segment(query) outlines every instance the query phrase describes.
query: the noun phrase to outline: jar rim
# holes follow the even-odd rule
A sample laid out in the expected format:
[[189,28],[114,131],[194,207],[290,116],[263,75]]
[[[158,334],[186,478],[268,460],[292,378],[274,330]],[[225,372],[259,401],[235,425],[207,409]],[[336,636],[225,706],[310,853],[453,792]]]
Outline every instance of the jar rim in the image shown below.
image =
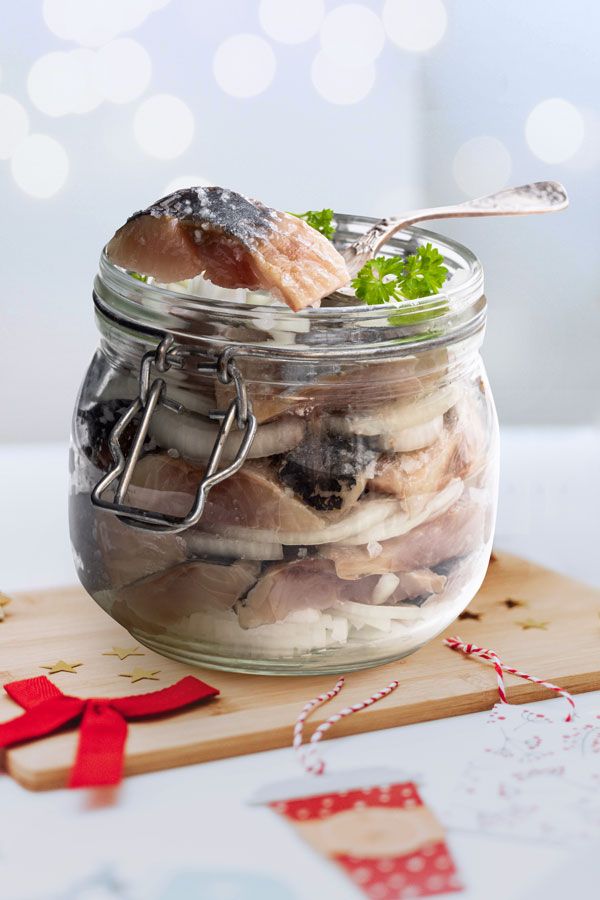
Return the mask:
[[[305,349],[307,345],[299,340],[302,333],[327,333],[329,337],[323,350],[332,349],[332,334],[337,334],[339,344],[349,342],[382,346],[383,341],[406,347],[414,344],[425,345],[456,340],[477,329],[485,317],[485,299],[483,295],[483,267],[472,251],[455,240],[416,226],[409,226],[396,234],[381,250],[388,254],[414,252],[418,246],[431,242],[441,253],[449,270],[447,285],[436,295],[402,302],[400,306],[393,302],[374,306],[362,305],[308,308],[295,312],[286,306],[269,303],[242,303],[229,300],[215,300],[135,279],[130,273],[111,262],[104,247],[95,284],[94,298],[99,314],[132,329],[150,334],[173,333],[193,342],[196,338],[206,343],[206,334],[195,334],[193,323],[213,319],[235,325],[260,325],[260,320],[273,319],[277,332],[296,334],[295,342],[286,348],[293,355],[295,347]],[[342,247],[359,236],[379,220],[372,217],[336,213],[336,243]],[[393,313],[402,312],[403,325],[395,327],[392,323]],[[434,322],[436,334],[428,338],[424,326],[431,327]],[[265,346],[273,347],[277,342],[271,339],[263,341]],[[215,343],[230,344],[231,339]],[[424,319],[424,310],[430,315]]]

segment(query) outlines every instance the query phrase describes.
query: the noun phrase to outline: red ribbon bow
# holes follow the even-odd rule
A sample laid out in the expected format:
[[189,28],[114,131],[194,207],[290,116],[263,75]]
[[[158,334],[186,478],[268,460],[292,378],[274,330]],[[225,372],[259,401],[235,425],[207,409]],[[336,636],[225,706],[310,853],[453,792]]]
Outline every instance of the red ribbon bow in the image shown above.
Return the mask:
[[67,724],[81,723],[77,752],[68,787],[87,787],[118,784],[122,777],[124,749],[127,735],[127,720],[167,713],[219,694],[217,689],[192,676],[187,676],[168,688],[144,694],[111,699],[101,698],[82,699],[64,694],[45,675],[8,683],[4,687],[9,696],[27,711],[23,714],[0,725],[0,748],[6,748],[25,741],[51,734]]

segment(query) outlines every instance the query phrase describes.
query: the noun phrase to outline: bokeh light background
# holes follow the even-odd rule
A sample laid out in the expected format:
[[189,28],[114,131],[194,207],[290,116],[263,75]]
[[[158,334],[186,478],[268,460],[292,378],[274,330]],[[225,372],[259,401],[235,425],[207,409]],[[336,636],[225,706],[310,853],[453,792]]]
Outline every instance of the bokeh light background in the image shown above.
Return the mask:
[[572,209],[556,217],[441,223],[441,229],[473,247],[485,264],[490,311],[485,356],[504,423],[598,423],[600,370],[600,123],[597,48],[600,8],[595,2],[551,3],[537,0],[484,3],[479,0],[218,0],[31,0],[3,5],[0,39],[0,258],[1,266],[3,441],[65,439],[75,393],[96,342],[90,291],[100,247],[129,214],[173,188],[194,183],[221,183],[291,211],[332,206],[341,211],[383,215],[418,206],[447,203],[530,180],[554,178],[564,181],[571,195]]

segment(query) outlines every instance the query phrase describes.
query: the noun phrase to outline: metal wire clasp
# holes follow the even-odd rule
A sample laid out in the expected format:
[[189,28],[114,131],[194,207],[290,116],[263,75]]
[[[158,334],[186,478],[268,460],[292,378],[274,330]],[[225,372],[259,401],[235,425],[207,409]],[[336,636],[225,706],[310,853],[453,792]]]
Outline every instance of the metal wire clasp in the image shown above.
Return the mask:
[[[160,404],[178,413],[184,410],[183,405],[165,397],[166,383],[160,376],[173,367],[182,367],[184,357],[193,355],[192,351],[174,347],[173,335],[167,335],[154,352],[150,351],[143,356],[140,368],[138,395],[112,429],[109,438],[109,445],[114,465],[92,490],[91,499],[95,506],[118,516],[124,523],[134,527],[161,532],[177,533],[197,524],[202,516],[208,492],[212,487],[238,471],[246,459],[256,432],[257,423],[251,409],[244,380],[230,352],[221,354],[216,361],[203,362],[195,368],[199,374],[213,374],[224,384],[234,383],[237,395],[226,410],[213,412],[210,417],[219,421],[220,425],[204,476],[201,480],[191,509],[185,517],[178,517],[130,506],[124,502],[137,463],[156,407]],[[235,423],[243,433],[242,441],[232,463],[219,471],[219,465],[228,436]],[[126,459],[120,444],[121,437],[129,424],[141,412],[141,419]],[[102,499],[104,492],[115,484],[113,500]],[[151,382],[152,368],[160,374]]]

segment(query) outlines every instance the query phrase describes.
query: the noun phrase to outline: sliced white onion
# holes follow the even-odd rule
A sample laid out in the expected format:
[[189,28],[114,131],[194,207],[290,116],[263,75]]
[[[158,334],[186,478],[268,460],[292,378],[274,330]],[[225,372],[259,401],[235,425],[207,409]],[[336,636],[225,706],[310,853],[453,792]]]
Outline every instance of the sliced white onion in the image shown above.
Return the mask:
[[412,426],[396,431],[386,431],[381,433],[376,442],[379,449],[391,452],[409,452],[425,448],[431,445],[441,436],[444,426],[443,416],[441,415],[425,423]]
[[283,658],[325,648],[330,640],[322,615],[317,622],[295,623],[282,622],[263,625],[250,629],[242,629],[234,612],[227,611],[220,615],[209,614],[197,612],[191,615],[186,625],[179,626],[178,630],[198,639],[204,641],[228,648],[231,654],[243,649],[245,657],[260,657],[265,652],[275,654]]
[[378,606],[378,605],[358,603],[354,601],[339,601],[337,609],[353,619],[369,625],[379,626],[394,620],[406,621],[419,619],[423,617],[422,611],[415,605]]
[[333,614],[328,617],[332,620],[331,626],[327,625],[328,629],[330,628],[331,632],[331,639],[332,643],[346,643],[348,639],[349,629],[349,623],[347,618],[343,616]]
[[349,624],[353,631],[352,637],[361,641],[361,643],[366,644],[381,640],[383,635],[388,636],[391,629],[391,620],[387,619],[382,619],[375,622],[371,622],[367,623],[362,617],[349,615],[348,619]]
[[263,543],[251,540],[247,541],[232,539],[228,537],[202,533],[191,530],[185,533],[188,549],[194,554],[218,557],[264,561],[281,560],[283,556],[283,548],[281,544],[276,542]]
[[367,551],[370,559],[376,558],[381,555],[383,551],[383,547],[379,542],[375,541],[369,541],[367,547]]
[[277,541],[284,545],[294,545],[305,546],[344,541],[351,542],[353,536],[358,535],[356,543],[365,543],[365,534],[369,535],[370,531],[402,508],[401,502],[388,498],[371,500],[360,501],[354,505],[351,512],[344,518],[322,528],[300,532],[288,532],[273,530],[245,528],[234,526],[227,529],[227,535],[240,540],[255,541],[266,543]]
[[327,620],[323,618],[322,613],[317,609],[308,607],[291,611],[282,621],[283,624],[313,624],[316,622],[321,622],[327,627]]
[[404,508],[374,525],[367,531],[344,538],[337,541],[346,545],[357,546],[375,541],[380,542],[406,534],[429,519],[441,514],[451,507],[461,495],[463,490],[463,482],[459,479],[454,479],[440,492],[432,495],[430,500],[424,503],[417,514],[412,514]]
[[[207,396],[200,387],[195,390],[175,385],[169,383],[165,390],[165,396],[180,403],[188,410],[205,416],[216,409],[215,397]],[[104,401],[115,399],[132,400],[139,394],[139,382],[133,375],[119,371],[111,374],[109,379],[104,386],[100,388],[99,395]]]
[[393,594],[400,582],[398,576],[392,573],[387,573],[382,575],[381,575],[373,591],[372,598],[372,603],[377,605],[384,604]]
[[399,399],[382,405],[367,414],[359,413],[330,417],[334,427],[339,433],[369,436],[385,435],[390,436],[407,429],[424,424],[444,414],[457,401],[458,391],[454,385],[448,385],[409,403]]
[[185,409],[205,416],[216,409],[216,402],[213,391],[213,396],[209,396],[199,387],[195,390],[169,384],[165,389],[165,394],[168,399],[174,400],[182,404]]
[[[213,449],[218,431],[218,426],[192,413],[174,413],[159,406],[151,419],[150,432],[158,444],[165,449],[177,449],[183,457],[194,462],[207,462]],[[252,459],[265,457],[289,451],[300,443],[305,433],[305,423],[297,416],[285,416],[275,421],[259,426],[247,456]],[[223,461],[231,461],[237,452],[243,436],[241,432],[237,431],[229,436],[226,442],[222,457]]]
[[245,303],[247,298],[247,293],[246,289],[234,288],[225,288],[217,285],[206,279],[201,274],[178,282],[165,283],[155,282],[163,288],[175,292],[199,297],[203,299],[213,300],[237,303]]

